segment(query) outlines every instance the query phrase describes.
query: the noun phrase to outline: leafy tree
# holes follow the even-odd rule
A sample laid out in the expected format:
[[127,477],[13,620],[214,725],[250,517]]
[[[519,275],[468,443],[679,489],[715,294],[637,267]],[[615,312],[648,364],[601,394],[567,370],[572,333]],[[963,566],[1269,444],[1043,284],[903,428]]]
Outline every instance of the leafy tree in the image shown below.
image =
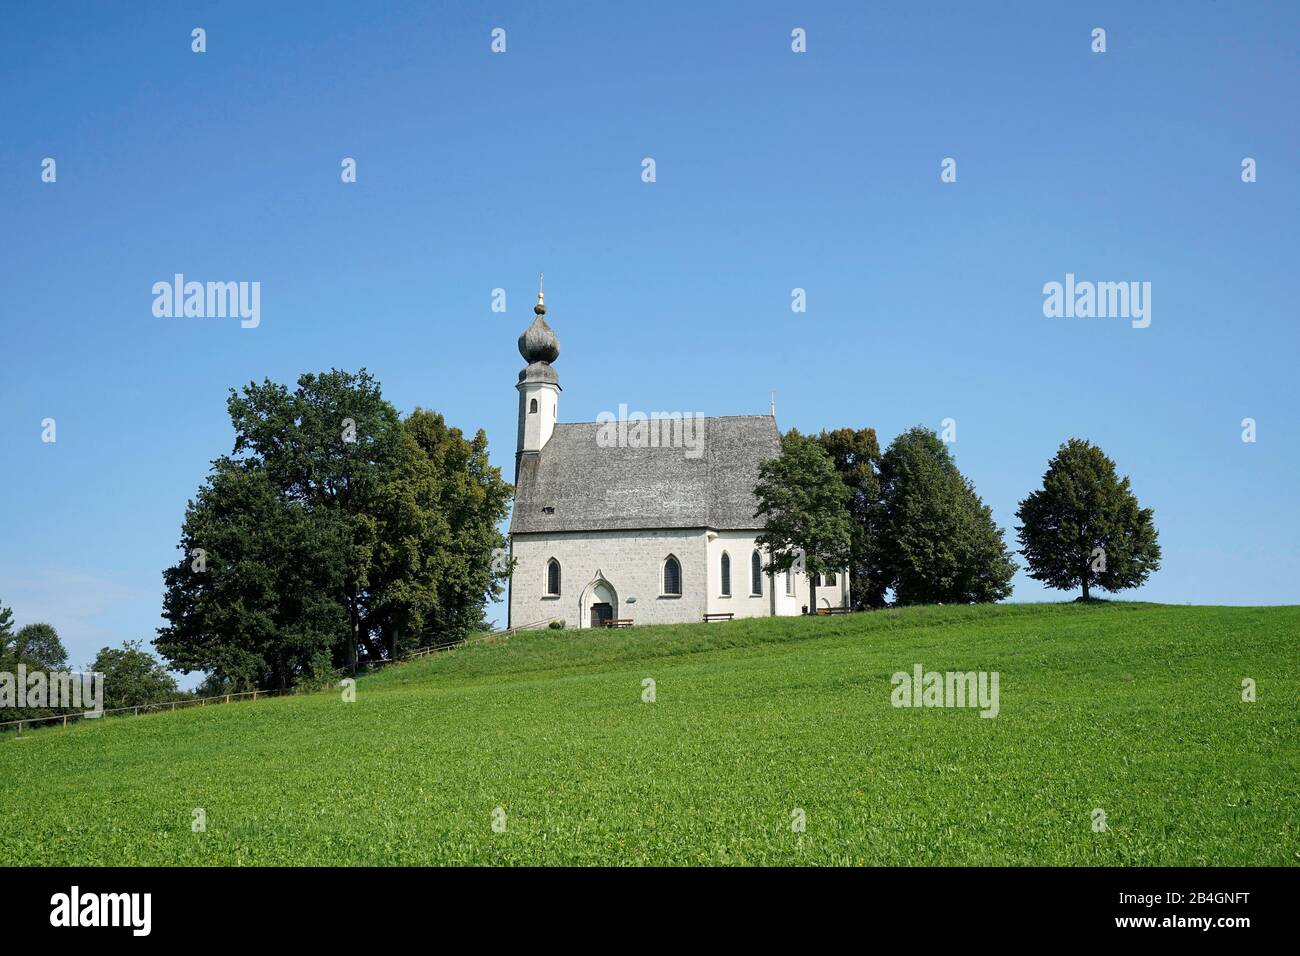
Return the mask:
[[885,605],[887,583],[881,565],[881,539],[883,515],[879,469],[881,461],[881,454],[875,430],[871,428],[856,429],[842,428],[821,433],[817,439],[828,454],[849,492],[848,509],[852,524],[849,569],[852,601],[855,609],[878,608]]
[[235,455],[245,454],[249,463],[263,467],[279,494],[317,516],[330,513],[349,540],[343,552],[343,594],[351,638],[343,643],[343,666],[355,671],[359,650],[376,659],[383,655],[366,620],[366,594],[379,530],[375,518],[376,500],[384,483],[397,472],[409,448],[396,410],[382,398],[379,383],[363,369],[357,374],[338,371],[300,376],[295,392],[268,380],[260,385],[251,382],[239,395],[232,389],[227,406],[236,432]]
[[760,465],[759,482],[754,491],[759,503],[756,517],[765,517],[765,530],[755,539],[771,554],[768,571],[788,571],[802,560],[809,579],[809,608],[815,611],[817,575],[841,571],[849,562],[853,532],[847,504],[850,494],[830,457],[818,441],[792,429],[783,437],[781,455]]
[[897,604],[964,603],[997,601],[1009,595],[1016,566],[990,511],[956,467],[949,450],[932,430],[918,426],[897,437],[883,456],[881,467],[883,512],[881,563]]
[[[213,473],[187,511],[181,539],[182,560],[166,571],[165,626],[155,644],[176,669],[210,671],[221,686],[287,686],[303,679],[324,680],[337,668],[354,670],[359,660],[387,659],[413,646],[456,639],[483,622],[486,599],[499,594],[503,577],[492,570],[493,551],[505,545],[496,524],[505,516],[511,488],[488,462],[486,438],[481,431],[470,441],[435,413],[418,409],[403,422],[365,369],[356,374],[337,371],[300,377],[296,391],[268,381],[231,394],[228,404],[236,435],[233,454],[214,461]],[[204,566],[195,567],[195,551],[205,556]]]
[[[0,672],[16,675],[19,665],[23,665],[29,674],[36,671],[48,673],[67,670],[67,653],[54,627],[46,623],[27,624],[14,632],[12,628],[12,615],[9,609],[0,610]],[[6,707],[0,710],[0,722],[30,719],[51,715],[59,711],[53,708]]]
[[1022,524],[1016,529],[1030,576],[1060,590],[1082,587],[1082,599],[1088,600],[1093,586],[1112,592],[1141,585],[1160,566],[1161,552],[1151,509],[1141,508],[1130,488],[1130,478],[1118,478],[1115,464],[1101,449],[1087,441],[1073,438],[1061,445],[1044,475],[1042,488],[1033,492],[1021,502],[1017,515]]
[[28,668],[50,672],[66,670],[68,662],[68,655],[54,627],[46,623],[33,623],[21,627],[14,636],[12,643],[13,649],[12,653],[15,661],[25,663]]
[[[403,507],[384,513],[383,546],[375,559],[380,570],[374,573],[377,611],[388,611],[393,621],[387,629],[409,635],[408,648],[457,639],[486,625],[485,600],[501,596],[506,573],[494,569],[494,556],[506,543],[497,526],[507,516],[512,488],[490,464],[486,434],[481,430],[468,440],[459,429],[447,425],[441,414],[417,408],[402,423],[414,448],[402,480],[391,483],[390,490],[410,491],[410,499],[394,497]],[[412,578],[425,584],[423,588],[410,589]],[[400,558],[395,568],[385,564],[393,556]],[[405,551],[389,552],[400,540]]]
[[342,655],[349,633],[343,597],[345,558],[350,542],[345,530],[329,511],[314,516],[300,504],[279,496],[264,467],[218,458],[213,473],[187,509],[181,540],[182,560],[165,571],[164,617],[170,622],[160,630],[154,645],[176,670],[215,670],[239,688],[287,687],[303,677],[315,678],[333,666],[336,652]]
[[109,709],[158,703],[174,700],[181,696],[177,683],[158,660],[143,648],[140,641],[126,641],[121,648],[104,647],[99,652],[91,666],[91,672],[103,674],[104,688],[104,708]]

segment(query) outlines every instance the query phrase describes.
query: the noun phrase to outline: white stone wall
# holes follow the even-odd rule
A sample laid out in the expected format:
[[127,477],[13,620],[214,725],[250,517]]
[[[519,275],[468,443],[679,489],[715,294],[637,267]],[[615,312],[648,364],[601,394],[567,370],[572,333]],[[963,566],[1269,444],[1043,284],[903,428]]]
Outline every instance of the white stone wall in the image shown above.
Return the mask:
[[[756,545],[757,531],[709,531],[708,539],[710,587],[709,592],[709,613],[733,613],[736,618],[762,616],[798,616],[808,602],[809,588],[806,574],[794,572],[794,594],[788,594],[785,571],[774,576],[764,573],[763,596],[754,598],[751,593],[751,556]],[[835,587],[819,587],[817,593],[818,607],[835,607],[848,606],[848,584],[846,575],[838,574]],[[724,551],[731,557],[732,596],[728,599],[721,594],[721,558]],[[769,557],[763,551],[763,561],[766,566]]]
[[[738,618],[800,615],[809,598],[807,574],[794,574],[795,594],[787,594],[786,573],[763,574],[763,594],[751,595],[751,555],[755,547],[756,531],[663,530],[516,534],[511,538],[515,567],[510,586],[510,625],[519,626],[553,617],[564,618],[567,627],[589,627],[590,590],[599,572],[617,594],[616,618],[630,618],[637,624],[696,623],[707,613],[731,613]],[[682,572],[682,596],[662,596],[662,566],[669,553],[680,561]],[[841,572],[834,587],[818,587],[817,606],[848,606],[848,578]],[[561,564],[561,594],[557,597],[546,595],[546,566],[552,557]],[[721,556],[725,550],[731,557],[731,597],[721,594]]]
[[[510,624],[518,626],[553,617],[563,618],[567,627],[588,627],[589,603],[584,598],[599,571],[617,593],[616,618],[632,618],[636,624],[700,622],[705,612],[708,591],[705,532],[701,529],[638,531],[576,532],[513,535],[511,544],[515,567],[510,585]],[[662,565],[669,553],[677,558],[682,568],[682,594],[679,598],[662,595]],[[554,556],[561,563],[561,594],[557,597],[546,596],[546,564]]]
[[[774,610],[774,590],[784,594],[783,577],[777,576],[778,587],[774,589],[772,577],[765,572],[763,576],[761,596],[752,594],[751,556],[756,546],[755,541],[756,531],[711,531],[707,533],[709,562],[709,613],[732,613],[736,618],[773,616]],[[729,555],[731,562],[731,597],[722,596],[721,558],[724,551]],[[767,559],[764,552],[763,559],[765,564]],[[775,613],[782,613],[779,607]]]

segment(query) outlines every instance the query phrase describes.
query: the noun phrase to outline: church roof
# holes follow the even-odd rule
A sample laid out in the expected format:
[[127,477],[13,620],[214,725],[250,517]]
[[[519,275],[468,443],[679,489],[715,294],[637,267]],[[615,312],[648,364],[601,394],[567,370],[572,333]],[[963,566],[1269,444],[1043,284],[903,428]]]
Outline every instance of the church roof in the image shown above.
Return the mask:
[[699,457],[687,457],[694,450],[680,447],[602,447],[598,439],[602,423],[559,423],[540,453],[520,456],[510,533],[677,528],[710,528],[720,530],[746,530],[762,528],[763,520],[753,517],[757,504],[753,494],[760,462],[780,455],[780,441],[774,417],[758,416],[702,418],[703,432]]

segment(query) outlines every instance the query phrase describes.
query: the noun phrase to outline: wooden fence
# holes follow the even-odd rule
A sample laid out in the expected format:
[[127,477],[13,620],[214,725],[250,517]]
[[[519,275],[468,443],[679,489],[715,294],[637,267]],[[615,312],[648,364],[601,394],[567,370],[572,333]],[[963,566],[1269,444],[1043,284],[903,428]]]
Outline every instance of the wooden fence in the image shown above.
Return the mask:
[[[97,719],[102,716],[128,714],[136,717],[142,712],[174,711],[179,708],[206,706],[211,702],[229,703],[248,698],[253,700],[295,694],[295,688],[274,691],[260,690],[227,693],[200,698],[190,698],[104,710],[88,717],[86,712],[81,712],[0,722],[0,732],[14,727],[20,739],[24,726],[61,722],[66,728],[70,721]],[[396,663],[400,663],[485,642],[507,640],[511,634],[520,631],[547,627],[556,617],[487,634],[478,638],[420,648],[399,658],[381,661],[367,662],[364,666],[368,669],[376,669]]]

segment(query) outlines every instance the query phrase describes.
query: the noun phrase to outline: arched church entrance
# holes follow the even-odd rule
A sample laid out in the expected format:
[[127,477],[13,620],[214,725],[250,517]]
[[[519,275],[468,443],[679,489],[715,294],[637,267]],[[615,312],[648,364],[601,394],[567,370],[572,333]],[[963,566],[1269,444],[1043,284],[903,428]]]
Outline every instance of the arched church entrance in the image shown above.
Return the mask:
[[618,618],[618,599],[616,590],[600,573],[585,589],[580,604],[583,619],[582,627],[603,627],[607,621]]

